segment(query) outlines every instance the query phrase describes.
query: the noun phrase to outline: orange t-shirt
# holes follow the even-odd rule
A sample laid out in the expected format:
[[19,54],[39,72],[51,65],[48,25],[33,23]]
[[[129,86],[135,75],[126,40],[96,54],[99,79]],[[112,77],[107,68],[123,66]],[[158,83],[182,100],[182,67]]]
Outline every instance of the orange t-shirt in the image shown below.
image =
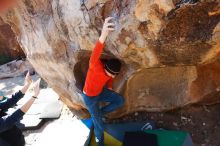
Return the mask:
[[100,57],[103,50],[104,45],[99,41],[97,41],[95,48],[94,48],[90,58],[89,64],[89,68],[87,74],[85,84],[83,91],[85,92],[87,96],[95,96],[99,95],[102,91],[104,86],[107,84],[108,87],[111,88],[112,88],[112,78],[105,73],[104,64],[101,62]]

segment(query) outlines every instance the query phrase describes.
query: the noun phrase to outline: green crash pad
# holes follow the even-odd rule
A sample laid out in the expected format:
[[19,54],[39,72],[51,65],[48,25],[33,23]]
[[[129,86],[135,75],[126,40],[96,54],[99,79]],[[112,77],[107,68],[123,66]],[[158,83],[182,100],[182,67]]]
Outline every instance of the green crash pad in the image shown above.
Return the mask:
[[161,130],[145,130],[146,133],[153,134],[157,135],[158,145],[159,146],[194,146],[194,145],[190,136],[189,133],[188,133],[184,131],[177,131]]

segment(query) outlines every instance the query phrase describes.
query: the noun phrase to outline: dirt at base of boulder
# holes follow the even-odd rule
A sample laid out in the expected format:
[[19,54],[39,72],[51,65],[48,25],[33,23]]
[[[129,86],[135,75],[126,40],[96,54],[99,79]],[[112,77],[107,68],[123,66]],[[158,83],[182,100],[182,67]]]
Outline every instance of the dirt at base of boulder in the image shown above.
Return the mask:
[[171,111],[167,112],[156,113],[142,112],[136,112],[119,119],[113,121],[111,121],[115,123],[119,122],[138,121],[151,120],[155,122],[158,128],[162,128],[170,130],[181,130],[188,131],[191,135],[195,146],[220,146],[220,141],[219,137],[220,133],[220,104],[215,104],[217,105],[207,106],[200,106],[196,105],[184,107],[184,108]]

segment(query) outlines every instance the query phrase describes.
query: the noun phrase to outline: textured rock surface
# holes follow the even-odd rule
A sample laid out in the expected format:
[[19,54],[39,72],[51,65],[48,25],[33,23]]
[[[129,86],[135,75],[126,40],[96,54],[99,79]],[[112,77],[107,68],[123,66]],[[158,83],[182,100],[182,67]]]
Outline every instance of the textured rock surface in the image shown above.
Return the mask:
[[18,61],[15,60],[0,66],[0,79],[9,78],[11,78],[19,76],[25,76],[28,71],[32,75],[34,74],[34,70],[30,63],[27,61],[18,60]]
[[219,97],[214,99],[220,82],[217,78],[220,65],[218,60],[220,49],[220,29],[219,0],[205,1],[188,1],[170,0],[81,0],[35,0],[29,1],[25,0],[21,0],[16,8],[1,16],[4,22],[9,23],[17,37],[19,43],[33,66],[37,71],[61,97],[62,100],[70,107],[77,110],[84,108],[83,102],[77,88],[82,82],[86,72],[89,56],[94,45],[99,36],[105,17],[114,16],[117,30],[111,33],[106,43],[104,57],[109,57],[114,56],[120,58],[124,63],[122,72],[117,78],[114,84],[114,88],[124,96],[126,100],[125,106],[116,112],[114,116],[118,116],[139,110],[146,110],[155,111],[166,110],[192,103],[200,101],[205,101],[205,103],[212,100],[218,101]]
[[0,19],[0,64],[3,63],[5,63],[5,61],[9,61],[13,59],[16,59],[20,57],[25,57],[25,55],[16,39],[16,37],[11,28],[10,25],[9,25],[5,23]]

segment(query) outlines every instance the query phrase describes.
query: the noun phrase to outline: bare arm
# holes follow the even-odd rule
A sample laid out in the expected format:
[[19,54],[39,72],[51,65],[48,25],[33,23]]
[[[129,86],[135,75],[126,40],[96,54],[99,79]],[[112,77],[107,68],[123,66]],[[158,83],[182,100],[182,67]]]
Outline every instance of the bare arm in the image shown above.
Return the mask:
[[[39,90],[40,79],[37,81],[36,81],[33,88],[34,92],[33,96],[19,109],[15,111],[12,115],[4,117],[1,117],[0,120],[0,133],[5,131],[9,129],[13,126],[14,126],[15,123],[18,122],[29,109],[34,102],[35,101],[35,97],[37,97],[39,95],[40,89]],[[20,94],[23,94],[20,92],[19,90]]]
[[12,95],[12,98],[8,98],[5,102],[1,102],[0,105],[0,110],[4,111],[10,108],[16,104],[24,95],[28,89],[30,85],[32,82],[32,80],[28,72],[27,75],[26,74],[24,85],[21,90]]
[[25,94],[29,87],[32,82],[32,80],[30,76],[29,72],[28,72],[25,78],[25,80],[24,85],[20,91],[24,94]]
[[34,102],[36,98],[31,97],[24,105],[20,108],[22,112],[26,113],[27,112]]
[[20,91],[24,94],[25,94],[29,87],[29,85],[24,85]]
[[94,48],[90,58],[89,65],[90,63],[90,68],[91,68],[95,67],[99,62],[100,64],[100,57],[103,50],[104,44],[105,41],[109,33],[109,32],[114,30],[115,29],[111,27],[114,27],[114,24],[109,22],[112,18],[113,17],[109,17],[107,18],[106,18],[104,23],[101,35],[99,39],[99,41],[97,41],[96,46]]
[[99,41],[103,44],[105,41],[110,31],[114,31],[115,29],[114,28],[115,24],[114,23],[110,23],[110,20],[114,19],[112,18],[114,17],[109,17],[107,18],[106,18],[104,23],[101,35],[99,39]]
[[40,84],[40,79],[38,79],[34,84],[33,90],[34,92],[33,96],[21,107],[21,111],[25,113],[27,112],[34,102],[36,98],[39,94],[40,90],[40,86],[39,88]]
[[34,102],[35,100],[35,98],[31,97],[21,108],[15,111],[12,115],[3,117],[0,118],[0,133],[5,131],[9,129],[15,125],[15,123],[22,119],[22,118],[24,115],[29,109]]

